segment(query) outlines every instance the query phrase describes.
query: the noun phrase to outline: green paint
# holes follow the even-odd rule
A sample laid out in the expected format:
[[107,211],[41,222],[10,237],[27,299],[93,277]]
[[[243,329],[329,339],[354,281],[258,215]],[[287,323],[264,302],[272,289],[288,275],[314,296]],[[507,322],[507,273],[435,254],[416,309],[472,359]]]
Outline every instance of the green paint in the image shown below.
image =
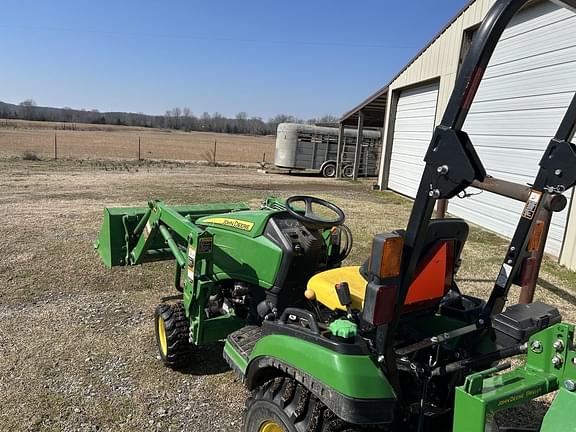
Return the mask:
[[226,354],[234,363],[240,370],[244,375],[248,364],[247,360],[238,353],[227,340],[224,347],[224,351]]
[[[526,363],[523,367],[496,376],[497,369],[492,369],[467,376],[464,386],[456,388],[454,431],[483,432],[487,416],[496,411],[516,406],[558,389],[566,379],[576,379],[576,369],[573,362],[576,353],[573,349],[574,325],[568,324],[557,324],[535,334],[529,339]],[[562,395],[557,403],[559,408],[547,415],[548,419],[545,423],[550,431],[576,429],[554,428],[568,420],[561,415],[561,411],[569,402],[574,409],[574,396]],[[557,349],[552,345],[560,339],[563,349]],[[530,349],[537,340],[542,349],[536,350]],[[557,356],[561,361],[555,366],[551,360]]]
[[295,337],[280,335],[270,335],[262,338],[255,346],[250,357],[250,362],[262,356],[275,358],[314,378],[329,387],[348,397],[364,399],[387,399],[396,398],[394,391],[381,370],[368,355],[345,355]]
[[282,258],[282,250],[270,240],[263,236],[255,238],[248,238],[243,234],[230,230],[211,227],[206,230],[214,235],[215,242],[213,254],[214,258],[214,267],[213,272],[216,280],[239,279],[268,288],[273,286]]
[[576,432],[576,423],[574,413],[576,405],[576,392],[571,392],[561,387],[544,418],[540,431],[543,432]]
[[95,248],[99,251],[102,262],[108,267],[128,264],[125,259],[127,254],[126,236],[127,236],[124,219],[128,220],[130,225],[135,228],[139,219],[140,219],[146,214],[147,208],[105,208],[104,211],[102,224],[99,237],[94,243]]
[[[108,267],[130,264],[126,258],[129,252],[134,249],[142,231],[136,232],[137,236],[132,236],[139,224],[150,211],[152,206],[168,208],[162,203],[158,202],[151,202],[148,207],[128,207],[108,208],[104,209],[103,221],[98,239],[93,244],[98,251],[103,263]],[[219,204],[175,206],[170,207],[171,210],[191,222],[208,215],[250,209],[245,203]],[[159,239],[149,246],[150,249],[158,249],[163,247],[164,239]],[[162,259],[172,259],[171,255],[167,255]],[[141,231],[145,226],[139,226]]]
[[199,225],[213,227],[222,230],[230,231],[253,238],[262,235],[268,221],[277,211],[267,211],[245,211],[232,213],[216,214],[201,218],[195,222]]

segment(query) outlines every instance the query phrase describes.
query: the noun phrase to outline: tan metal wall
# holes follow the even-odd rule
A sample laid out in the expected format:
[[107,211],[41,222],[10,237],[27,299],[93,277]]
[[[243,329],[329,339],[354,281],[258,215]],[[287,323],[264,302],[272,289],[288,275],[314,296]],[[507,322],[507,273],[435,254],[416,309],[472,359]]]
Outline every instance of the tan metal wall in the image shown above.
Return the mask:
[[[411,64],[389,85],[388,94],[388,101],[392,101],[392,93],[404,87],[412,86],[421,82],[433,79],[440,78],[439,94],[436,115],[436,125],[440,122],[455,83],[464,31],[479,24],[495,0],[476,0],[449,27]],[[388,103],[385,120],[383,136],[387,138],[390,120],[391,103]],[[382,188],[383,184],[384,168],[380,172],[379,183]],[[380,167],[384,167],[385,159],[385,151],[383,151]]]
[[[479,24],[496,0],[476,0],[414,61],[390,84],[388,91],[388,101],[393,102],[393,95],[403,88],[417,85],[420,83],[434,79],[440,79],[438,100],[435,123],[439,125],[455,83],[463,37],[465,31]],[[570,217],[567,225],[565,242],[560,259],[561,264],[565,265],[572,270],[576,270],[576,200],[572,200]],[[387,179],[386,168],[387,151],[390,143],[384,142],[380,165],[379,184],[381,188],[385,188]],[[386,140],[389,134],[392,103],[388,103],[383,131],[383,136]]]

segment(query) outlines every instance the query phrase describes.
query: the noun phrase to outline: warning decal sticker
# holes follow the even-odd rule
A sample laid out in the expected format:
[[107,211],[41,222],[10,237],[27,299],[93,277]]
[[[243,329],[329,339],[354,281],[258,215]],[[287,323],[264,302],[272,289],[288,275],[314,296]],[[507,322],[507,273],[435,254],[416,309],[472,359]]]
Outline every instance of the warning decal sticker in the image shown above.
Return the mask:
[[510,277],[511,272],[512,270],[512,266],[505,263],[501,268],[501,269],[496,282],[498,286],[505,287]]
[[213,252],[212,251],[212,238],[210,237],[203,237],[199,239],[199,241],[198,252],[201,254],[205,254]]
[[195,278],[195,269],[196,249],[191,245],[189,245],[188,252],[188,257],[187,276],[190,283],[193,283]]
[[523,218],[531,220],[534,218],[536,210],[542,196],[542,192],[535,191],[533,190],[530,195],[523,212],[522,215]]

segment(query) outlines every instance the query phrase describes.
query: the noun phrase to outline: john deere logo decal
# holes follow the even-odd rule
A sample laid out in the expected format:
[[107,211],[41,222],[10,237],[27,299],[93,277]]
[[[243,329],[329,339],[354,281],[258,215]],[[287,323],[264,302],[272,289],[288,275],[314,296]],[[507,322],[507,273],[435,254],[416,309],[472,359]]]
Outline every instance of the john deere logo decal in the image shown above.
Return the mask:
[[219,217],[206,219],[205,218],[204,222],[208,223],[224,225],[232,227],[240,230],[247,231],[251,231],[255,223],[229,218],[224,218]]

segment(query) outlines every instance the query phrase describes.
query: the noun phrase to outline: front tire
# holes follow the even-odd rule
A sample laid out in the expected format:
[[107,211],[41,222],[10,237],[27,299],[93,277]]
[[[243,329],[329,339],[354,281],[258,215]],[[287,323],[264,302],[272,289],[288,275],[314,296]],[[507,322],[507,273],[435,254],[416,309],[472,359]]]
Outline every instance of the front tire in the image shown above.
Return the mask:
[[345,431],[350,432],[354,430],[349,424],[340,419],[303,386],[292,379],[284,377],[279,377],[266,383],[253,391],[252,395],[248,400],[244,415],[242,432],[330,432]]
[[322,175],[327,178],[331,178],[335,177],[336,173],[336,168],[335,164],[331,163],[325,164],[321,171]]
[[155,311],[155,331],[157,347],[162,361],[167,366],[174,369],[180,369],[188,365],[190,362],[193,349],[193,345],[189,341],[189,322],[185,315],[183,304],[179,301],[178,303],[168,304],[165,303],[158,305]]

